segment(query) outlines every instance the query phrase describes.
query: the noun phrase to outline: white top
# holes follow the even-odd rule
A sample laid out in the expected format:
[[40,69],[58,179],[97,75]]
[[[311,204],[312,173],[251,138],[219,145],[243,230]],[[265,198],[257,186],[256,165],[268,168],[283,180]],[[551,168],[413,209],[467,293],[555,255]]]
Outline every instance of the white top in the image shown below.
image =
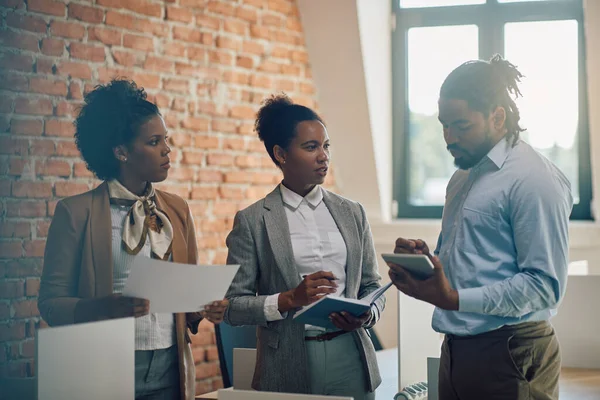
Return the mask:
[[[323,201],[323,195],[321,187],[317,186],[303,198],[280,183],[281,193],[289,228],[295,264],[300,276],[308,275],[320,271],[330,271],[338,278],[336,282],[338,286],[336,293],[330,295],[345,297],[347,248],[337,225]],[[278,310],[279,293],[267,297],[264,308],[266,321],[274,321],[284,319],[287,313],[281,314]],[[323,330],[319,327],[310,327],[306,328]]]
[[[173,314],[169,313],[151,313],[141,317],[135,318],[135,350],[152,350],[168,348],[176,344],[175,323]],[[113,293],[120,293],[122,292],[129,274],[133,261],[136,256],[129,254],[123,249],[122,242],[122,230],[129,207],[110,204],[111,215],[112,237],[113,277]],[[151,250],[151,245],[148,237],[143,247],[137,255],[150,258]]]

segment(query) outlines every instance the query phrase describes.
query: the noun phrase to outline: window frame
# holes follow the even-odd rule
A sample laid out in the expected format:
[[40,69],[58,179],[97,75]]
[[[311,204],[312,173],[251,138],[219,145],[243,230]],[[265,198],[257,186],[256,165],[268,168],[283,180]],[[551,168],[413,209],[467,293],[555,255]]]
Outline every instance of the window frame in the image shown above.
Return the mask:
[[[419,206],[410,204],[409,199],[410,180],[409,137],[410,113],[408,107],[408,63],[407,50],[408,30],[412,28],[461,25],[476,25],[478,29],[478,39],[479,55],[480,59],[488,59],[496,53],[504,55],[504,27],[505,23],[568,20],[576,20],[578,24],[578,58],[579,74],[578,78],[579,108],[578,123],[579,203],[574,205],[570,220],[592,220],[591,204],[592,192],[587,86],[586,55],[584,25],[583,0],[554,0],[508,3],[500,3],[496,0],[487,0],[485,4],[430,7],[424,8],[400,8],[400,0],[392,0],[392,12],[395,19],[395,27],[392,31],[392,77],[393,135],[392,139],[393,157],[393,191],[394,199],[397,204],[397,218],[441,218],[443,206]],[[443,139],[440,126],[440,141]]]

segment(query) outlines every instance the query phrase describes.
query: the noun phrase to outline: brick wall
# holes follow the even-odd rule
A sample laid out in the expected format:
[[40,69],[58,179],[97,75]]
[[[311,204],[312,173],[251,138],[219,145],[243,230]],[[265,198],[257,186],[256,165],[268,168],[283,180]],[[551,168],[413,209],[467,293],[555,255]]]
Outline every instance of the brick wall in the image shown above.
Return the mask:
[[[187,199],[195,215],[200,261],[204,263],[223,263],[226,257],[225,238],[231,226],[235,211],[270,191],[281,177],[253,132],[253,117],[261,100],[271,92],[285,91],[302,104],[315,107],[315,92],[297,8],[291,0],[77,0],[0,0],[0,378],[33,376],[34,331],[42,325],[36,305],[46,234],[58,199],[85,191],[97,184],[80,159],[73,140],[73,118],[85,92],[116,75],[130,77],[146,88],[163,112],[172,137],[174,166],[167,182],[162,187]],[[213,329],[210,323],[202,323],[200,332],[193,340],[197,371],[197,392],[206,392],[221,386]]]

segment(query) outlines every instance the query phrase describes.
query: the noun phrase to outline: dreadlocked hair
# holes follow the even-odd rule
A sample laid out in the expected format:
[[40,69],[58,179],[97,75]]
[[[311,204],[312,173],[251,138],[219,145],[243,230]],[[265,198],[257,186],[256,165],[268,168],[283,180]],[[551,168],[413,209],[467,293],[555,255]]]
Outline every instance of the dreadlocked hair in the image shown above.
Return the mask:
[[512,138],[514,146],[518,141],[519,136],[525,129],[519,125],[520,113],[513,98],[522,97],[518,84],[523,76],[516,66],[496,53],[489,61],[477,60],[465,62],[450,73],[442,85],[440,91],[441,98],[466,100],[470,108],[483,113],[486,117],[498,106],[503,107],[506,112],[505,126],[507,130],[507,137]]

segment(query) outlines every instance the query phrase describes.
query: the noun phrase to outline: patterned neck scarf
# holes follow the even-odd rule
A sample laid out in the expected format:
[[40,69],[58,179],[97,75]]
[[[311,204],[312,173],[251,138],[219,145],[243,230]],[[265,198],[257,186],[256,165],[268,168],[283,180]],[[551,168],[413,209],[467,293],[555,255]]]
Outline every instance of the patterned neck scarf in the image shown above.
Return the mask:
[[112,180],[108,182],[109,195],[111,204],[129,207],[128,213],[124,223],[122,238],[123,247],[127,253],[134,255],[138,254],[145,244],[149,235],[150,240],[152,257],[163,260],[168,260],[172,252],[173,228],[167,215],[156,207],[155,198],[155,190],[149,182],[145,192],[142,196],[137,196],[124,187],[118,180]]

